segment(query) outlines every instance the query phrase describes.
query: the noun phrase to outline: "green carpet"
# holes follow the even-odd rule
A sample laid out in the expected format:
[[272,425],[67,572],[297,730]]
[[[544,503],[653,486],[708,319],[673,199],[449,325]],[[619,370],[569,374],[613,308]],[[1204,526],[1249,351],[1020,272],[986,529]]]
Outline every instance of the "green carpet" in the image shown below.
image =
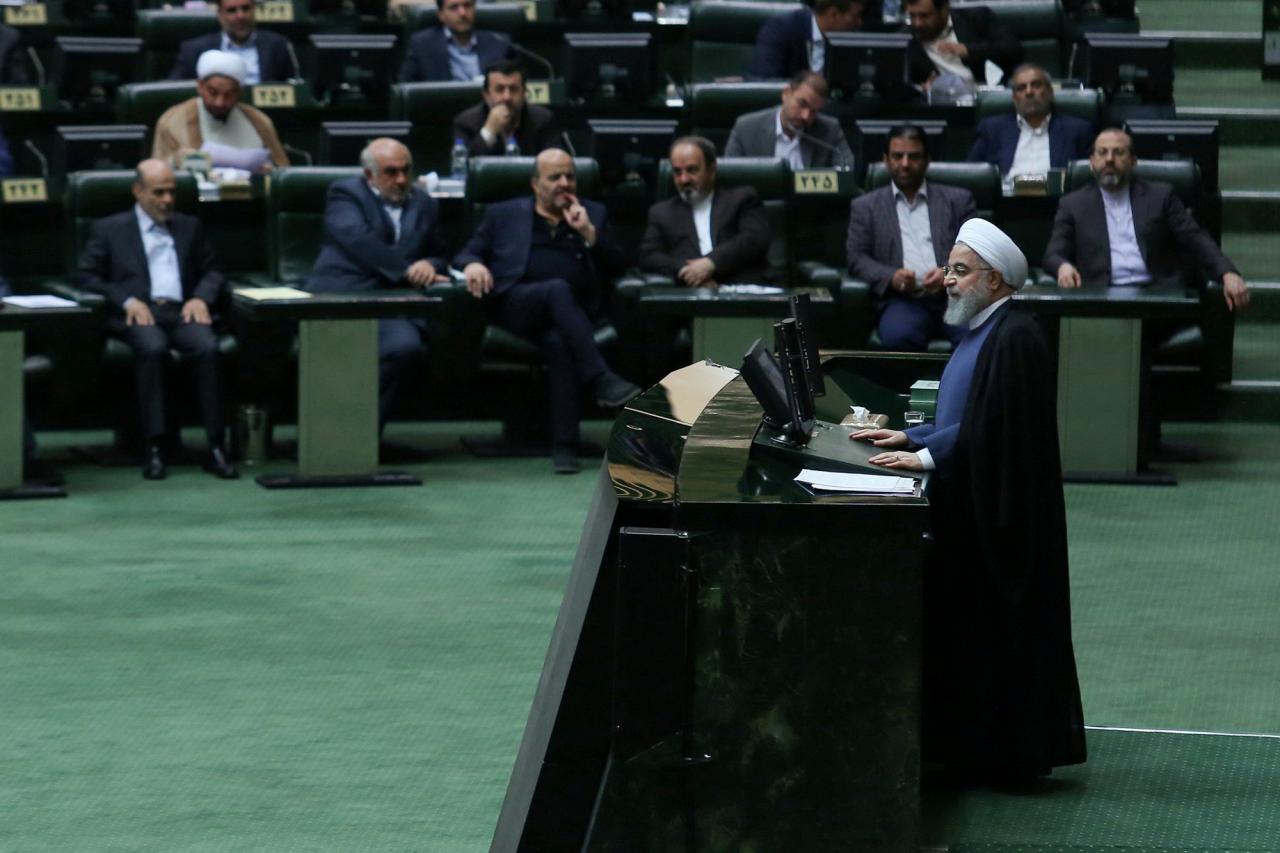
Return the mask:
[[1274,280],[1277,275],[1277,260],[1280,256],[1280,235],[1275,231],[1229,231],[1223,234],[1222,249],[1238,268],[1247,281],[1256,280]]
[[1262,81],[1259,68],[1205,69],[1178,66],[1175,71],[1174,88],[1175,100],[1178,107],[1219,107],[1280,108],[1280,81]]

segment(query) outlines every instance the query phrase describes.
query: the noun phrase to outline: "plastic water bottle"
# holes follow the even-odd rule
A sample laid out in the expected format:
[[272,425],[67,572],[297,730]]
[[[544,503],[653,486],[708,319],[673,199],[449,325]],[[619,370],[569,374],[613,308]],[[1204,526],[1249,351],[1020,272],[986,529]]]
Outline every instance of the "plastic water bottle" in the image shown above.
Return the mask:
[[451,152],[451,173],[453,178],[458,179],[463,179],[466,177],[468,158],[468,150],[463,138],[457,137],[453,145]]
[[521,152],[518,144],[514,135],[512,135],[507,138],[504,152],[506,156],[519,156]]
[[886,23],[896,23],[902,20],[901,7],[901,0],[884,0],[882,8],[882,20]]

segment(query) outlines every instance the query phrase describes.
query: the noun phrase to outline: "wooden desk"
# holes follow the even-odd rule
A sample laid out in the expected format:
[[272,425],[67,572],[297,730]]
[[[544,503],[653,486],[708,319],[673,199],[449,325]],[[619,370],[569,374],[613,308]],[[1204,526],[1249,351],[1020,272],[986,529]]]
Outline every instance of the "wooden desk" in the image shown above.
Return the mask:
[[418,290],[383,290],[348,293],[317,293],[305,298],[254,299],[242,289],[233,294],[233,308],[254,321],[295,321],[299,323],[298,473],[294,475],[261,475],[255,479],[265,488],[395,485],[421,485],[420,479],[403,472],[378,471],[378,362],[377,319],[429,315],[443,305],[442,297]]

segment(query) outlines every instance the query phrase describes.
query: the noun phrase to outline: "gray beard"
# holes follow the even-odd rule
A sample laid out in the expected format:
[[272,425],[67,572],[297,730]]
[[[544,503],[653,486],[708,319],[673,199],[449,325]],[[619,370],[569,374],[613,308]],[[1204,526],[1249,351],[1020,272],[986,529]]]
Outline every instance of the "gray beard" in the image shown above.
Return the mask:
[[976,290],[971,290],[959,297],[948,297],[948,302],[943,317],[944,323],[955,326],[966,326],[973,317],[986,307],[983,294]]
[[695,188],[688,188],[679,191],[680,196],[685,202],[691,206],[695,206],[705,199],[705,195]]
[[1097,177],[1097,182],[1103,188],[1109,190],[1116,190],[1122,188],[1123,184],[1120,176],[1115,174],[1105,174]]

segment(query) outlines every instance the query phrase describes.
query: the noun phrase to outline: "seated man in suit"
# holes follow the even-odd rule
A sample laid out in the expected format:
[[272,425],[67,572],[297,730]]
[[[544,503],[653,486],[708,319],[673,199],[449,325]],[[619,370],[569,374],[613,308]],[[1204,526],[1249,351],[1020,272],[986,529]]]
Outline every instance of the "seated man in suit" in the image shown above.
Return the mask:
[[202,150],[215,166],[232,166],[253,171],[268,171],[274,166],[288,166],[289,161],[270,118],[252,106],[240,103],[246,71],[243,59],[233,54],[211,49],[200,56],[198,64],[197,96],[168,108],[157,121],[154,137],[152,157],[170,162],[176,168],[189,156]]
[[496,63],[511,58],[513,53],[508,38],[504,34],[474,29],[475,15],[475,0],[441,0],[438,9],[439,24],[415,33],[409,40],[399,78],[401,82],[440,81],[468,81],[480,79],[483,70]]
[[265,82],[281,82],[301,77],[296,56],[288,40],[277,33],[256,30],[255,7],[254,0],[217,0],[216,9],[220,29],[216,32],[191,38],[182,43],[169,77],[175,80],[187,80],[197,78],[197,61],[208,50],[219,50],[236,55],[245,63],[246,71],[243,83],[253,85]]
[[781,94],[781,108],[768,108],[741,116],[736,121],[726,145],[725,157],[780,157],[788,161],[793,169],[851,167],[853,158],[842,130],[837,120],[820,112],[826,104],[828,88],[825,78],[816,72],[802,70],[794,75]]
[[985,118],[977,125],[976,138],[967,158],[971,162],[989,162],[998,166],[1002,173],[1010,177],[1025,174],[1044,174],[1050,169],[1064,169],[1071,161],[1088,157],[1092,146],[1093,128],[1086,120],[1054,111],[1054,95],[1050,77],[1044,69],[1032,64],[1018,66],[1009,79],[1015,112]]
[[0,85],[23,85],[29,82],[29,76],[26,63],[26,54],[22,44],[22,38],[17,29],[0,23]]
[[577,457],[579,438],[578,389],[588,386],[600,406],[623,407],[640,389],[609,370],[594,340],[594,329],[600,310],[600,281],[621,272],[626,262],[621,250],[611,238],[606,209],[597,202],[577,199],[575,167],[569,153],[551,148],[538,155],[532,180],[533,195],[491,205],[471,240],[453,263],[462,268],[470,294],[484,299],[490,321],[512,333],[540,343],[546,353],[549,373],[553,468],[558,473],[575,473],[581,469]]
[[925,181],[929,160],[923,131],[913,125],[903,125],[890,129],[884,161],[891,178],[890,184],[862,195],[851,203],[847,246],[850,274],[869,283],[878,317],[877,328],[884,349],[924,352],[931,338],[944,336],[956,343],[964,331],[944,322],[946,305],[945,288],[939,262],[947,257],[961,224],[975,214],[975,200],[968,190]]
[[1020,63],[1023,57],[1023,48],[1013,33],[999,23],[990,9],[982,6],[951,9],[949,0],[905,0],[904,10],[909,21],[908,28],[914,37],[911,46],[911,81],[926,89],[941,75],[951,75],[971,87],[988,82],[985,66],[988,60],[1000,68],[1002,79]]
[[532,156],[561,144],[562,140],[552,112],[546,108],[526,103],[524,69],[518,64],[508,59],[485,68],[482,102],[457,114],[453,120],[454,138],[462,140],[468,149],[469,156],[498,156],[503,154]]
[[771,239],[771,231],[765,211],[755,189],[749,186],[716,187],[716,154],[714,144],[702,137],[682,137],[672,144],[670,158],[677,195],[651,206],[640,252],[639,266],[642,270],[672,276],[683,285],[700,286],[737,281],[759,282],[769,277],[767,254]]
[[1235,311],[1249,304],[1249,291],[1241,275],[1205,230],[1196,223],[1169,184],[1147,182],[1133,174],[1137,162],[1128,133],[1112,127],[1097,135],[1089,161],[1096,183],[1067,194],[1060,201],[1043,262],[1045,272],[1056,277],[1059,287],[1088,287],[1164,285],[1194,286],[1197,282],[1188,278],[1184,257],[1189,254],[1205,277],[1222,281],[1227,306]]
[[7,141],[4,135],[2,127],[0,129],[0,177],[7,177],[13,173],[14,165]]
[[79,285],[105,297],[109,332],[124,341],[134,352],[136,381],[142,425],[148,445],[142,472],[146,479],[163,479],[166,475],[163,441],[167,432],[164,373],[171,348],[185,353],[194,360],[199,407],[209,447],[205,469],[223,479],[239,476],[225,456],[220,401],[217,339],[212,327],[211,308],[221,296],[226,283],[198,218],[175,212],[176,180],[167,162],[151,159],[139,163],[133,190],[135,207],[95,222],[78,265]]
[[[437,281],[447,281],[447,263],[437,231],[438,203],[414,184],[411,152],[401,143],[388,137],[372,140],[360,155],[363,175],[336,181],[330,187],[326,198],[324,241],[305,289],[315,292],[371,290],[377,288],[423,288]],[[400,383],[424,351],[425,319],[392,318],[378,320],[379,360],[379,430],[385,426]]]
[[781,14],[767,21],[759,31],[747,73],[750,79],[788,79],[803,69],[821,73],[825,64],[826,33],[854,31],[861,28],[868,0],[814,0],[812,7]]

